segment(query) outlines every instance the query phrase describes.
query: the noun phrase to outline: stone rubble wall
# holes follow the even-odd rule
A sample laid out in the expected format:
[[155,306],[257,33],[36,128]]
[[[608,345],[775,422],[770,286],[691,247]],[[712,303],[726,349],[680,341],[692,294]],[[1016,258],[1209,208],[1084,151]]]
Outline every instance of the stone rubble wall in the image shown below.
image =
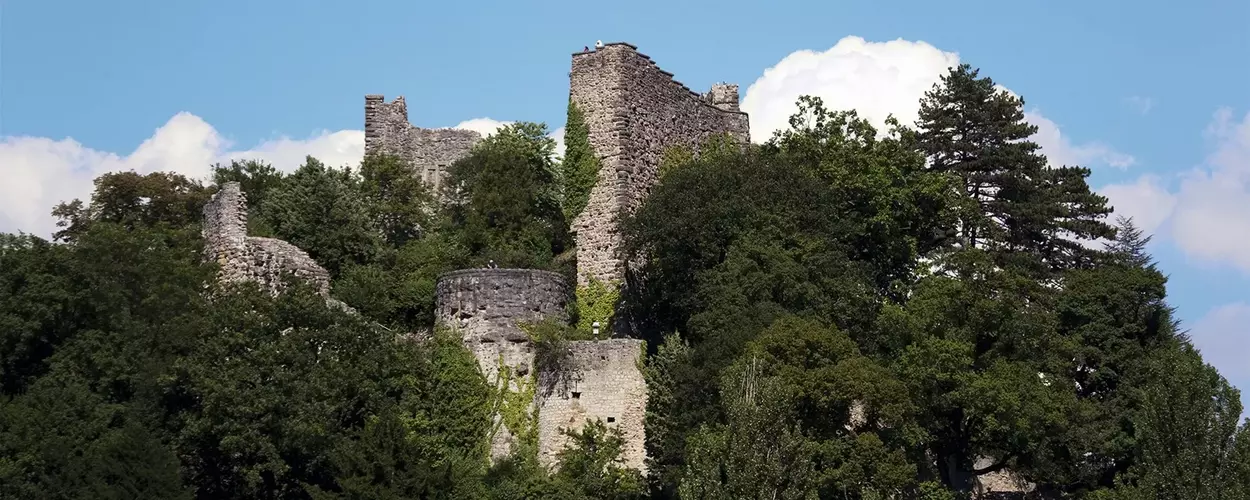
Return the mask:
[[225,282],[236,282],[249,281],[258,283],[269,292],[276,294],[284,288],[283,274],[288,273],[313,285],[321,295],[329,297],[330,279],[329,273],[312,259],[306,252],[287,242],[277,239],[247,236],[247,209],[246,198],[238,182],[229,182],[220,187],[203,209],[204,218],[202,233],[205,243],[206,259],[217,262],[220,266],[220,279]]
[[645,473],[645,418],[647,398],[646,382],[639,368],[645,344],[641,339],[618,339],[569,342],[567,365],[555,371],[543,370],[539,372],[539,388],[549,388],[538,393],[539,457],[541,463],[549,467],[556,463],[559,452],[567,446],[568,438],[563,431],[580,431],[588,420],[601,420],[610,428],[619,428],[626,444],[621,455],[625,466],[637,469]]
[[572,224],[577,234],[578,284],[585,285],[591,276],[605,282],[621,282],[625,269],[618,253],[620,239],[616,222],[618,214],[633,212],[658,181],[658,169],[663,153],[671,147],[682,146],[695,150],[711,137],[725,133],[739,142],[749,142],[749,117],[738,109],[738,86],[729,84],[716,84],[706,95],[693,92],[631,44],[613,42],[595,50],[573,54],[570,76],[570,99],[583,111],[589,131],[590,143],[600,158],[601,169],[587,206]]
[[449,128],[427,129],[414,126],[409,123],[406,102],[401,95],[389,104],[382,95],[371,94],[365,96],[365,154],[389,154],[397,156],[410,163],[421,178],[436,190],[441,187],[448,167],[454,162],[468,155],[472,147],[482,140],[482,135],[474,131]]
[[[458,330],[466,347],[477,359],[481,370],[491,387],[497,387],[501,366],[508,366],[516,376],[530,377],[534,368],[534,346],[519,324],[534,323],[550,318],[564,323],[569,319],[566,306],[571,295],[566,279],[560,274],[548,271],[521,269],[467,269],[441,275],[436,286],[436,319],[441,324]],[[515,440],[512,431],[500,424],[501,416],[496,415],[495,419],[500,428],[491,441],[491,457],[497,459],[506,456]],[[521,389],[513,380],[508,390],[516,391]]]

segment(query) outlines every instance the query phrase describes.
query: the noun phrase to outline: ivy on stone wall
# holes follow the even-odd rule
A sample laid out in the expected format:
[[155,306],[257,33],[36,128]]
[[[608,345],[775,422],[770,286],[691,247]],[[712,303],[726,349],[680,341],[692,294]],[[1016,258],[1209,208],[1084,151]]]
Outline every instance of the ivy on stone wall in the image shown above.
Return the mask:
[[610,326],[615,317],[616,307],[620,298],[620,284],[615,282],[605,283],[591,276],[588,285],[579,287],[575,290],[577,306],[578,318],[576,329],[580,334],[589,337],[593,334],[592,324],[597,321],[601,326],[601,334],[606,337],[611,330]]
[[561,164],[563,187],[563,207],[566,219],[571,222],[587,205],[591,191],[598,178],[600,162],[589,142],[589,130],[583,114],[577,106],[570,99],[565,130],[565,152]]
[[[499,373],[495,404],[496,412],[500,417],[500,422],[496,423],[491,432],[491,440],[498,433],[500,425],[505,426],[516,439],[518,445],[529,448],[537,448],[537,433],[538,409],[532,405],[535,394],[536,384],[533,372],[523,376],[516,374],[514,369],[504,363],[502,355],[498,358]],[[513,390],[513,382],[517,388]]]

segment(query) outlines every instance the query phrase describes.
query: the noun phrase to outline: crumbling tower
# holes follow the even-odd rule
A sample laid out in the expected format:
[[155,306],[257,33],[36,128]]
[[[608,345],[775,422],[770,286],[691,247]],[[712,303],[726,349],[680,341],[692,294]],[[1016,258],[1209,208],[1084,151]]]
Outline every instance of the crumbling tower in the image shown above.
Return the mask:
[[448,167],[455,161],[468,155],[472,147],[483,138],[475,131],[450,128],[427,129],[414,126],[409,123],[406,102],[402,95],[387,104],[383,95],[371,94],[365,96],[365,156],[380,153],[395,155],[408,162],[423,180],[436,189],[440,187]]
[[570,76],[570,99],[583,113],[589,132],[589,141],[600,160],[599,178],[592,190],[586,207],[572,223],[577,235],[578,283],[584,286],[591,277],[606,283],[620,283],[624,278],[625,266],[619,254],[620,241],[615,219],[618,213],[629,213],[636,209],[658,180],[658,169],[663,153],[674,145],[696,150],[713,136],[726,135],[739,142],[749,142],[749,117],[738,109],[738,85],[718,83],[706,95],[693,92],[632,45],[625,43],[610,43],[599,49],[573,54]]

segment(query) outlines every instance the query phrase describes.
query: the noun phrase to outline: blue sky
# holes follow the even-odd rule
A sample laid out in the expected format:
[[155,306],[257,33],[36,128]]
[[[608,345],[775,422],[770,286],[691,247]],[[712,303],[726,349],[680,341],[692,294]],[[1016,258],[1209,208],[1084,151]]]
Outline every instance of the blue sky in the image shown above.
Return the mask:
[[489,127],[501,120],[544,121],[554,130],[563,125],[570,53],[600,40],[632,42],[694,90],[706,89],[716,81],[739,82],[755,135],[784,119],[797,93],[816,93],[837,107],[854,106],[878,121],[887,112],[914,117],[916,97],[948,62],[969,62],[1024,99],[1031,119],[1041,127],[1048,157],[1086,164],[1094,170],[1092,184],[1157,234],[1152,250],[1171,279],[1170,298],[1206,356],[1237,384],[1250,390],[1250,192],[1250,3],[1243,0],[1163,1],[865,2],[717,1],[550,2],[252,1],[138,1],[0,0],[0,175],[0,231],[22,230],[47,234],[51,204],[88,193],[93,175],[118,168],[203,174],[209,162],[240,156],[262,157],[291,170],[307,152],[337,163],[359,156],[364,94],[405,95],[415,125]]

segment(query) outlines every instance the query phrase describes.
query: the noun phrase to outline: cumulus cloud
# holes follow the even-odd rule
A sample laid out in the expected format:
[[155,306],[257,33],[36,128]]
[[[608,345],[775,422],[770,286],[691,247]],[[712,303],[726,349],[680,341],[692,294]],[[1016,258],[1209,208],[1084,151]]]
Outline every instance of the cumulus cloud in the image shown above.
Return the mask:
[[1116,214],[1132,218],[1136,226],[1147,234],[1155,234],[1169,217],[1176,206],[1176,196],[1169,192],[1161,177],[1151,174],[1140,176],[1135,182],[1106,185],[1096,191],[1107,197]]
[[1100,142],[1090,142],[1077,145],[1061,133],[1058,125],[1035,109],[1025,112],[1025,119],[1038,128],[1032,139],[1039,144],[1052,165],[1084,166],[1097,165],[1105,165],[1120,169],[1124,169],[1135,163],[1135,158]]
[[1178,246],[1192,257],[1230,264],[1250,274],[1250,112],[1238,121],[1230,109],[1220,109],[1206,132],[1208,139],[1214,142],[1214,148],[1203,166],[1183,174],[1171,225],[1172,233]]
[[[21,231],[48,237],[55,229],[55,220],[50,213],[55,204],[77,198],[86,200],[90,196],[95,178],[107,172],[134,171],[143,174],[159,171],[175,172],[195,179],[208,180],[212,164],[251,159],[264,161],[285,172],[294,171],[310,155],[331,166],[356,166],[364,154],[364,134],[362,130],[318,131],[305,138],[279,137],[263,141],[251,148],[236,148],[234,142],[224,137],[212,126],[194,114],[182,112],[172,117],[132,151],[122,154],[92,149],[70,138],[59,139],[23,136],[0,137],[0,172],[7,180],[0,184],[0,233]],[[458,123],[453,128],[475,130],[487,137],[511,122],[484,118],[476,118]],[[550,134],[557,142],[557,156],[563,155],[563,126]]]
[[[896,40],[883,42],[870,42],[860,37],[847,36],[825,51],[802,50],[789,54],[748,87],[740,108],[750,114],[752,141],[765,142],[777,130],[788,128],[788,119],[796,111],[795,102],[800,95],[819,96],[829,109],[853,109],[880,129],[891,113],[901,122],[910,125],[918,119],[919,101],[951,67],[960,64],[959,54],[941,50],[923,41]],[[1107,165],[1123,169],[1134,162],[1132,157],[1099,143],[1076,144],[1060,133],[1058,126],[1035,109],[1026,113],[1026,120],[1040,128],[1034,137],[1053,164],[1062,165]]]
[[[476,131],[486,137],[494,134],[501,128],[516,122],[510,121],[501,121],[488,118],[477,118],[469,120],[463,121],[451,128],[463,129]],[[564,139],[564,125],[546,134],[556,142],[554,158],[562,158],[565,150]]]
[[515,122],[509,121],[500,121],[487,117],[482,118],[476,118],[460,122],[451,128],[470,130],[480,133],[483,137],[491,136],[501,128]]
[[356,163],[363,153],[363,131],[320,132],[302,140],[279,138],[263,142],[253,148],[242,150],[233,149],[233,143],[198,116],[183,112],[175,115],[132,151],[126,154],[95,150],[85,146],[71,138],[59,139],[22,136],[0,138],[0,169],[8,182],[0,184],[0,232],[23,231],[45,236],[56,228],[50,211],[56,203],[90,196],[95,177],[108,172],[133,171],[144,174],[156,171],[170,171],[198,179],[207,179],[212,163],[227,162],[233,158],[252,158],[265,160],[286,171],[295,169],[307,154],[312,154],[332,165]]

